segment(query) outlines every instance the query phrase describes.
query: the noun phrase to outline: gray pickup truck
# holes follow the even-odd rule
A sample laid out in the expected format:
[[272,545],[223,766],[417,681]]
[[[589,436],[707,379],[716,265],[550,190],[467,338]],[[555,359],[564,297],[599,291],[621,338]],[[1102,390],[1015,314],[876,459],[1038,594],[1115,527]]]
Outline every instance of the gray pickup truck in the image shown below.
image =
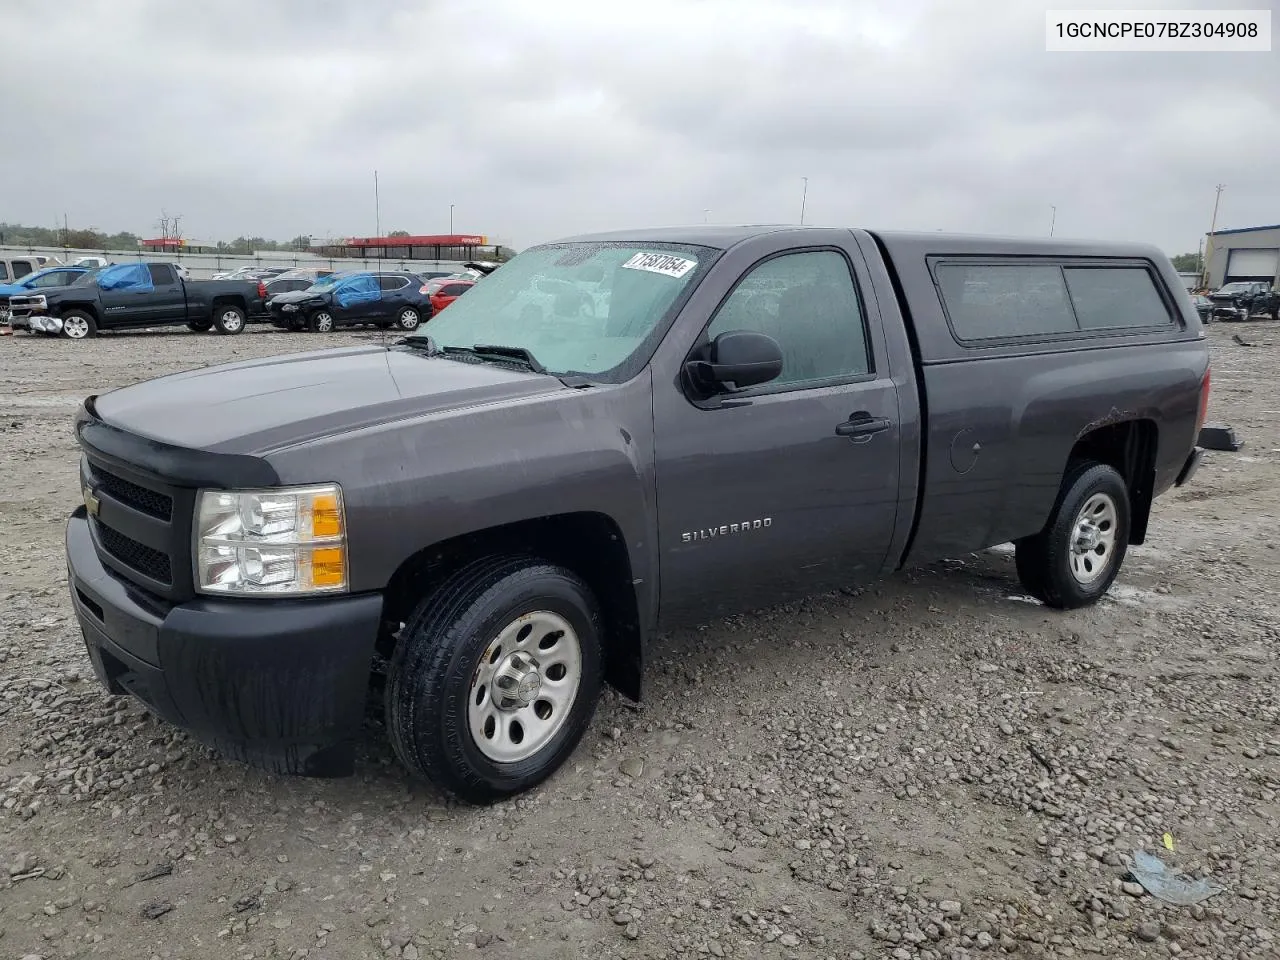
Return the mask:
[[603,682],[638,699],[647,643],[656,631],[796,598],[1012,540],[1023,589],[1055,609],[1089,605],[1108,590],[1130,545],[1143,543],[1154,498],[1193,475],[1209,389],[1209,356],[1198,316],[1168,258],[1150,246],[786,227],[710,228],[599,234],[536,247],[522,253],[406,339],[253,360],[164,377],[88,398],[76,419],[84,502],[70,518],[65,539],[72,598],[98,678],[233,757],[278,771],[328,777],[352,772],[366,703],[382,704],[392,747],[409,770],[474,803],[510,796],[549,776],[572,752],[590,722]]

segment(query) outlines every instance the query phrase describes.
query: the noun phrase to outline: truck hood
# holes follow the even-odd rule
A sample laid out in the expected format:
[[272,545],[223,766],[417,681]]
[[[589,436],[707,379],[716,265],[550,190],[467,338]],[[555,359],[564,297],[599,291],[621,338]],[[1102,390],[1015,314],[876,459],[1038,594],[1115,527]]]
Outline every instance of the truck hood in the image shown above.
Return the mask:
[[321,437],[393,420],[568,390],[557,378],[499,366],[432,357],[421,351],[405,347],[356,346],[230,363],[158,378],[105,393],[93,399],[93,412],[105,422],[134,434],[177,446],[223,453],[258,455]]
[[323,291],[312,293],[310,289],[304,290],[290,291],[269,295],[273,303],[301,303],[309,301],[313,301],[320,302],[323,298]]
[[49,297],[64,294],[72,288],[71,284],[37,288],[23,287],[17,284],[0,285],[0,296],[29,296],[42,295]]

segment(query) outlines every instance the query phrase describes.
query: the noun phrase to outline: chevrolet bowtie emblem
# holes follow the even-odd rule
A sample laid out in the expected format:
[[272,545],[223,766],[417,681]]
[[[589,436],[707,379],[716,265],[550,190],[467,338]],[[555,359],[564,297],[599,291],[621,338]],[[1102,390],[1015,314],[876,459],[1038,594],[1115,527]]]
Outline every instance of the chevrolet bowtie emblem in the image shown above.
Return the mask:
[[83,499],[89,514],[95,516],[99,515],[100,505],[100,501],[91,488],[87,485],[83,487]]

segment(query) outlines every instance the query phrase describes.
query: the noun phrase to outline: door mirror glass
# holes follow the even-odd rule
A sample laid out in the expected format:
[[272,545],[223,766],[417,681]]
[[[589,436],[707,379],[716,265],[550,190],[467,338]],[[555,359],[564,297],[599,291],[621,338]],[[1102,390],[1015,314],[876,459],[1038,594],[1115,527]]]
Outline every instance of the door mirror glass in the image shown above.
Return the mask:
[[717,392],[727,389],[741,389],[769,382],[781,374],[783,363],[782,352],[778,342],[768,335],[752,331],[730,330],[719,334],[703,351],[705,359],[697,359],[689,362],[686,369],[693,382],[704,389]]

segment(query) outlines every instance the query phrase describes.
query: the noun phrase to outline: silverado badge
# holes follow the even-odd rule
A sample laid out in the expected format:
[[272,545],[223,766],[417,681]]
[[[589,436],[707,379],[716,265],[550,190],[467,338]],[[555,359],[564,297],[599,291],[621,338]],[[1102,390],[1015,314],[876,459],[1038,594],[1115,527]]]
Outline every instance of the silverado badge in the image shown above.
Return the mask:
[[681,542],[686,543],[742,533],[769,528],[772,523],[772,517],[750,520],[738,523],[724,524],[718,527],[706,528],[693,531],[686,531],[681,534]]

